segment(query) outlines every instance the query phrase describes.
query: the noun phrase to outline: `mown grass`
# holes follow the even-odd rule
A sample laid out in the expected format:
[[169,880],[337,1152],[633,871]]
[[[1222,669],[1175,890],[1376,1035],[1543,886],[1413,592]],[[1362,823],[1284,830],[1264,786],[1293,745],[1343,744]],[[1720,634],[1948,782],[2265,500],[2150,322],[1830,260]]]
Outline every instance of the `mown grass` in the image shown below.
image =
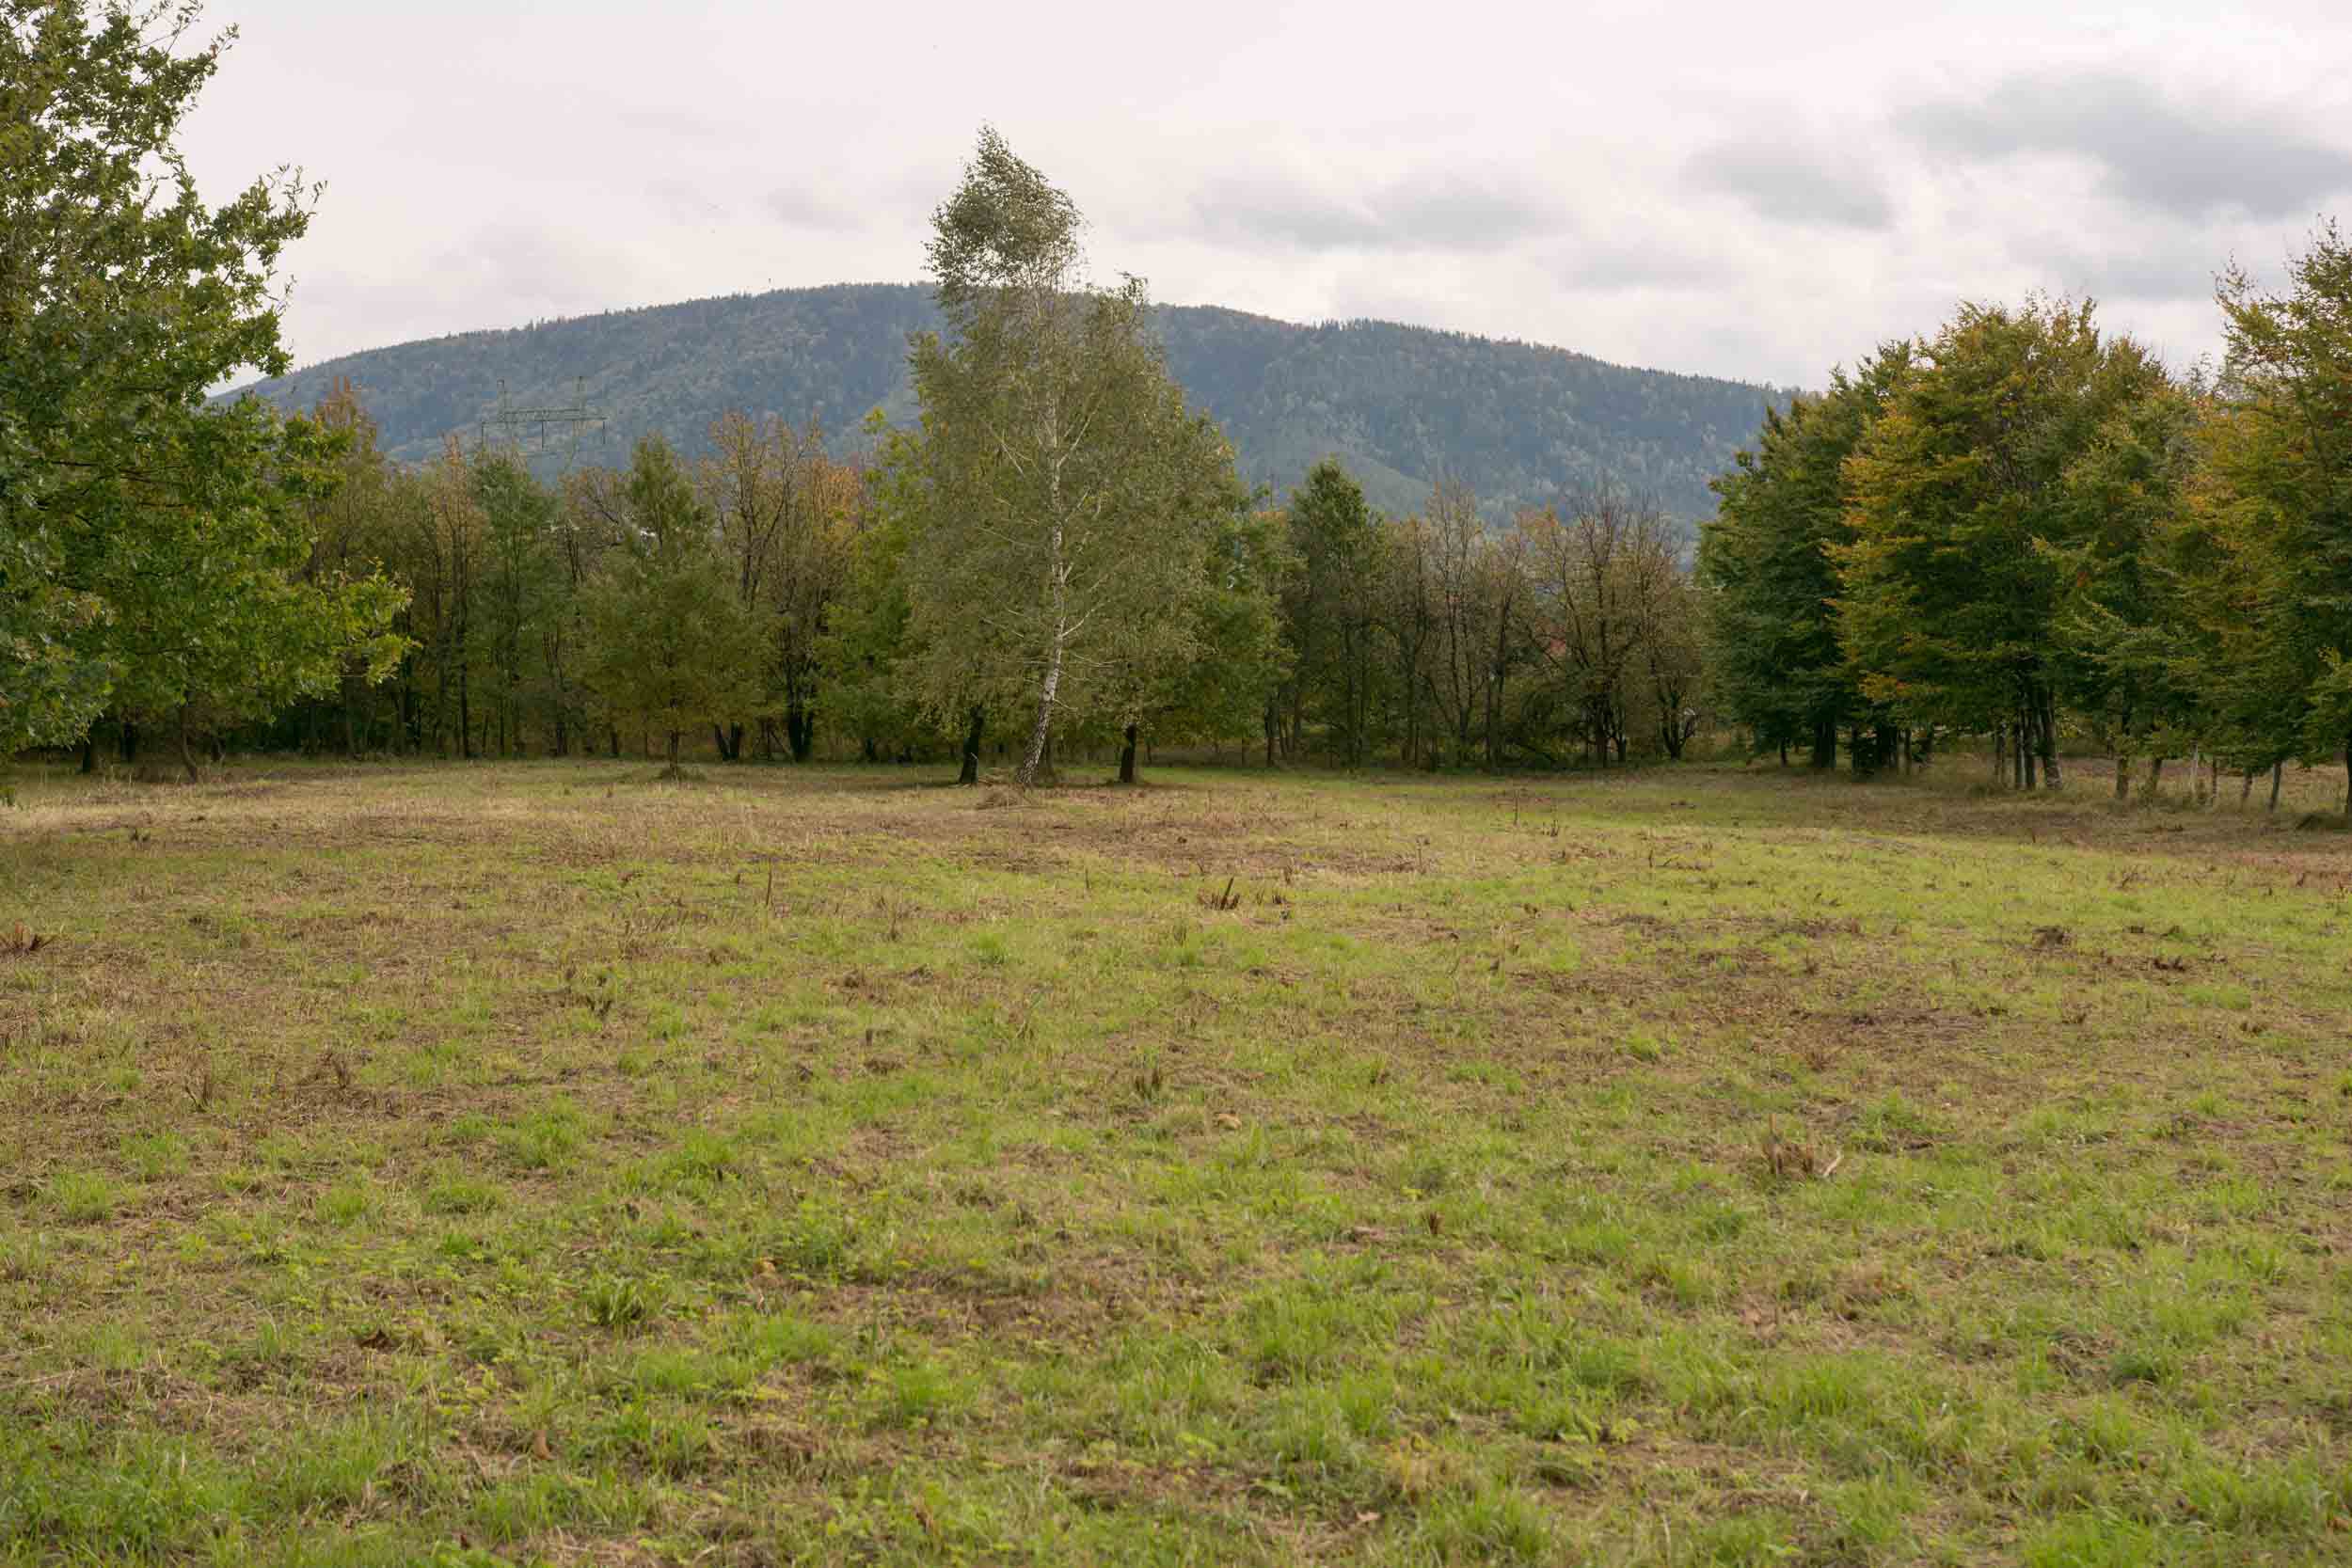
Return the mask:
[[[2258,815],[2108,808],[2094,779],[2060,800],[1724,768],[1545,781],[1423,781],[1168,771],[1143,790],[954,791],[896,770],[710,770],[682,786],[606,764],[245,770],[186,789],[24,778],[0,822],[0,927],[55,939],[0,959],[0,1556],[15,1562],[2296,1563],[2352,1556],[2352,864],[2341,835],[2277,831]],[[2337,787],[2313,774],[2281,825]]]

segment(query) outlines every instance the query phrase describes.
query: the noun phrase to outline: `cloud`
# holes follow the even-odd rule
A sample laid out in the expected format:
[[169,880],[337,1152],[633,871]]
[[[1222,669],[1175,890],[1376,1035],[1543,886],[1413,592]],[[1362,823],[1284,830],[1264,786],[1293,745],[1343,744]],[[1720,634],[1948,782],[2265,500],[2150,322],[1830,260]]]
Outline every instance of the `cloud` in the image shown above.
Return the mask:
[[1926,103],[1897,113],[1893,121],[1899,133],[1925,150],[1977,162],[2029,154],[2070,156],[2095,164],[2109,193],[2130,205],[2197,220],[2233,211],[2260,217],[2309,215],[2328,197],[2352,191],[2352,151],[2280,121],[2236,109],[2225,114],[2177,102],[2134,77],[2101,70],[2012,75],[1978,101]]
[[834,200],[831,197],[803,185],[771,189],[764,198],[767,213],[787,228],[836,233],[858,226],[858,215]]
[[1590,236],[1571,241],[1562,247],[1555,276],[1569,288],[1602,293],[1648,289],[1689,289],[1719,283],[1736,275],[1739,267],[1727,250],[1701,251],[1660,244],[1647,237]]
[[2094,249],[2065,243],[2021,249],[2020,256],[2064,292],[2104,301],[2116,299],[2158,302],[2210,301],[2214,288],[2217,260],[2195,236],[2143,245],[2122,243]]
[[1506,180],[1423,168],[1359,192],[1336,195],[1286,177],[1256,173],[1216,177],[1198,189],[1191,203],[1190,227],[1209,238],[1317,252],[1339,250],[1489,252],[1565,227],[1565,215],[1555,199],[1527,193]]
[[1734,194],[1766,219],[1809,226],[1883,230],[1893,224],[1894,209],[1877,177],[1856,161],[1770,140],[1721,141],[1693,154],[1684,165],[1685,176],[1704,188]]

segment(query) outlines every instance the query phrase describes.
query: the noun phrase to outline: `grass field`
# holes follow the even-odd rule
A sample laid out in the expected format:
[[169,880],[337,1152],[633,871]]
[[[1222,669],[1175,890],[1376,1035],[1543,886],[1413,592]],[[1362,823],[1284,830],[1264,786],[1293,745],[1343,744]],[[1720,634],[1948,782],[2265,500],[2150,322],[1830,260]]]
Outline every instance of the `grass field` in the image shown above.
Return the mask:
[[0,854],[0,1561],[300,1563],[2301,1563],[2352,1556],[2352,840],[2286,825],[2336,799],[2342,778],[2296,778],[2281,816],[2109,806],[2095,776],[2056,800],[1729,768],[1500,782],[1162,771],[1145,789],[952,790],[903,770],[712,769],[673,785],[636,763],[343,768],[252,765],[190,788],[20,776]]

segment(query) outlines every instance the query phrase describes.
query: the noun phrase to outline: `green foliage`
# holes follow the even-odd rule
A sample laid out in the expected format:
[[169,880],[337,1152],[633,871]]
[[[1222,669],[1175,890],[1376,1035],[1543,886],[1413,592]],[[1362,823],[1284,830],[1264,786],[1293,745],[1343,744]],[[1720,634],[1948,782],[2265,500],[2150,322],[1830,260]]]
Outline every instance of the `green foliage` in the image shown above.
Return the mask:
[[1753,450],[1740,451],[1733,467],[1716,481],[1718,515],[1701,527],[1696,571],[1704,587],[1711,689],[1726,717],[1751,727],[1760,746],[1808,744],[1819,765],[1834,760],[1836,730],[1863,721],[1871,711],[1838,644],[1835,602],[1840,587],[1831,550],[1852,542],[1844,467],[1914,362],[1909,343],[1886,345],[1852,374],[1834,370],[1826,394],[1794,397],[1786,408],[1769,410]]
[[2060,732],[2084,729],[2116,756],[2116,796],[2125,795],[2129,763],[2187,752],[2256,776],[2291,759],[2352,761],[2352,443],[2342,410],[2352,402],[2352,249],[2328,224],[2272,293],[2233,269],[2219,289],[2231,352],[2219,381],[2175,381],[2138,344],[2097,331],[2090,308],[2034,301],[2018,309],[1967,305],[1930,341],[1887,348],[1861,375],[1768,416],[1757,447],[1717,482],[1722,510],[1702,533],[1700,555],[1715,697],[1765,745],[1813,737],[1817,763],[1831,760],[1837,725],[1893,721],[1930,739],[1939,731],[1994,736],[2019,784],[2057,784]]
[[898,450],[912,467],[901,483],[914,505],[904,559],[913,647],[911,684],[929,712],[948,721],[977,706],[1014,712],[1029,726],[1018,776],[1035,778],[1053,723],[1136,722],[1202,654],[1200,620],[1218,530],[1244,503],[1229,447],[1214,424],[1188,409],[1146,324],[1142,285],[1131,277],[1117,291],[1088,288],[1079,275],[1078,216],[1067,198],[986,129],[961,187],[937,214],[930,256],[951,336],[919,336],[912,356],[923,418],[921,437]]
[[627,531],[609,574],[593,588],[586,610],[594,647],[590,678],[615,712],[637,720],[666,741],[669,764],[676,767],[681,739],[687,731],[754,712],[759,707],[759,635],[718,553],[708,515],[667,444],[650,437],[641,442],[623,493]]
[[877,410],[866,428],[879,449],[871,488],[872,515],[851,551],[840,597],[832,608],[817,650],[823,675],[823,706],[834,725],[856,738],[866,761],[903,754],[934,733],[899,676],[900,661],[912,655],[912,614],[903,570],[909,526],[918,500],[910,436],[890,431]]
[[2072,546],[2085,515],[2068,503],[2064,479],[2117,417],[2167,384],[2161,366],[2128,338],[2105,338],[2093,325],[2091,308],[2034,302],[2018,310],[1967,305],[1929,342],[1845,465],[1851,542],[1829,546],[1839,572],[1839,639],[1866,694],[1913,721],[1984,732],[2006,722],[2056,780],[2059,618],[2067,584],[2046,545]]
[[2225,278],[2221,298],[2229,346],[2223,404],[2203,429],[2202,453],[2211,480],[2198,499],[2220,559],[2204,615],[2223,646],[2235,708],[2267,692],[2253,727],[2275,753],[2352,760],[2352,245],[2330,223],[2289,267],[2289,288],[2266,293],[2235,270]]
[[216,209],[201,200],[172,138],[230,40],[179,53],[199,14],[196,4],[137,11],[65,0],[0,9],[0,751],[77,739],[104,705],[177,722],[185,750],[190,730],[264,713],[336,683],[349,656],[378,673],[399,651],[381,630],[399,599],[389,583],[314,571],[307,507],[334,478],[335,436],[254,401],[206,407],[203,394],[239,368],[285,371],[272,276],[283,249],[308,228],[312,192],[282,170]]
[[1279,716],[1289,747],[1299,748],[1311,721],[1323,731],[1331,756],[1353,766],[1366,762],[1375,742],[1375,705],[1388,682],[1388,665],[1375,638],[1388,545],[1360,488],[1339,462],[1328,458],[1315,465],[1292,498],[1285,515],[1293,570],[1286,576],[1282,605],[1284,629],[1295,665]]
[[2061,500],[2067,514],[2061,538],[2037,540],[2037,548],[2055,565],[2060,585],[2058,685],[2071,708],[2099,728],[2122,759],[2150,750],[2182,750],[2192,736],[2244,755],[2249,767],[2274,761],[2253,737],[2259,723],[2233,735],[2219,679],[2226,667],[2215,643],[2200,635],[2195,584],[2210,573],[2211,547],[2188,507],[2196,474],[2197,398],[2186,389],[2161,385],[2112,416],[2064,476]]
[[1246,734],[1268,720],[1271,705],[1289,670],[1278,596],[1292,562],[1280,515],[1235,507],[1222,515],[1216,534],[1209,541],[1207,563],[1195,581],[1194,615],[1201,653],[1180,666],[1132,712],[1149,715],[1155,729],[1171,738],[1216,742]]

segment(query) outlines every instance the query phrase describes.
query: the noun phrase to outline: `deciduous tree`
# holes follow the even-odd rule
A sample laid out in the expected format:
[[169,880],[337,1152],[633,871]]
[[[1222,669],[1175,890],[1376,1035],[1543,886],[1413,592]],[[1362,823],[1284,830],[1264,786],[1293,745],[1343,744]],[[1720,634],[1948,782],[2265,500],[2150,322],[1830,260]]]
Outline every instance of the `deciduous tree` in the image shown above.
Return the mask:
[[272,277],[284,247],[306,230],[315,192],[283,169],[217,208],[202,201],[175,143],[177,131],[234,34],[186,49],[199,7],[97,8],[82,0],[0,0],[0,754],[29,743],[74,741],[105,705],[171,717],[183,736],[217,718],[264,713],[298,695],[331,689],[355,648],[376,669],[391,650],[381,632],[398,594],[386,583],[313,573],[306,500],[331,478],[331,436],[252,402],[208,407],[205,393],[243,367],[278,374],[287,368]]
[[944,721],[996,706],[1023,712],[1027,726],[1016,776],[1025,784],[1037,777],[1057,716],[1086,718],[1127,703],[1144,670],[1173,670],[1200,653],[1196,591],[1214,536],[1236,505],[1232,453],[1217,427],[1187,407],[1147,325],[1145,290],[1136,278],[1106,290],[1087,282],[1076,206],[987,129],[957,191],[935,214],[930,261],[948,331],[916,339],[912,359],[923,426],[912,448],[917,509],[904,556],[918,691]]

